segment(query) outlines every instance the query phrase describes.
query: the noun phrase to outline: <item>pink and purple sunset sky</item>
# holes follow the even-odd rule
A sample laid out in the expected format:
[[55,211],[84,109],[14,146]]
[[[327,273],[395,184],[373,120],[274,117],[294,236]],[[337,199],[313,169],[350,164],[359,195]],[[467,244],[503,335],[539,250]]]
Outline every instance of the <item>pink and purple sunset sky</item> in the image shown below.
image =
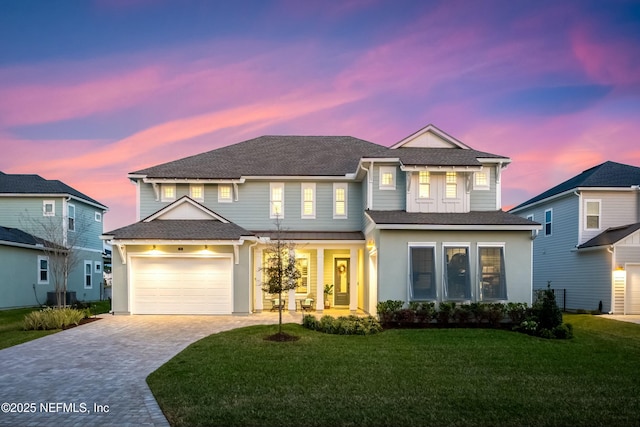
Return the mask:
[[431,123],[475,149],[512,157],[512,162],[503,175],[503,202],[505,210],[607,159],[640,167],[640,3],[636,1],[409,1],[401,0],[287,1],[146,0],[40,1],[4,0],[0,4],[0,172],[38,174],[47,179],[59,179],[110,207],[105,217],[105,231],[135,222],[135,189],[126,177],[129,172],[267,134],[312,135],[349,135],[388,146]]

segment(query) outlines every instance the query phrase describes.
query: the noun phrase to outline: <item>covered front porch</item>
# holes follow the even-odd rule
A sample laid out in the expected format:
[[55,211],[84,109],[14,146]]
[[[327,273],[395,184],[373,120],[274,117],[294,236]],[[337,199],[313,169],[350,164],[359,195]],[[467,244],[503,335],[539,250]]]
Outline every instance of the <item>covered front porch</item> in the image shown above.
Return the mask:
[[283,304],[283,309],[292,312],[309,312],[320,313],[330,310],[339,311],[341,315],[355,313],[364,306],[365,292],[364,285],[364,257],[365,243],[363,239],[344,241],[325,241],[295,240],[295,256],[301,276],[297,287],[282,295],[282,301],[277,300],[278,296],[263,291],[264,274],[263,269],[266,259],[266,245],[260,244],[253,249],[253,269],[254,275],[253,312],[277,311],[278,303]]

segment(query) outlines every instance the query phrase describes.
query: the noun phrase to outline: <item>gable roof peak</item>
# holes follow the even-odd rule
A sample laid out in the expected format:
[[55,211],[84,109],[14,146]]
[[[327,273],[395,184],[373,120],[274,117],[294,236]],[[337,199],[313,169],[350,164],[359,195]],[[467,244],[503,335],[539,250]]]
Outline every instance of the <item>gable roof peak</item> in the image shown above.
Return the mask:
[[447,148],[470,149],[470,147],[454,137],[448,134],[432,124],[428,124],[428,125],[409,135],[390,147],[392,149],[396,149],[404,147],[437,148]]

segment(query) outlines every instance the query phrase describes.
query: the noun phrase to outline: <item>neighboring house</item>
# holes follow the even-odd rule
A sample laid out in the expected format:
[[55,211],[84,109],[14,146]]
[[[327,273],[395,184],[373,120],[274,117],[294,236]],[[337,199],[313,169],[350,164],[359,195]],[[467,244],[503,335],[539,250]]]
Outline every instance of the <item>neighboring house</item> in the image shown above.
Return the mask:
[[245,314],[272,309],[272,296],[264,293],[261,287],[266,243],[276,235],[275,219],[281,221],[283,238],[296,244],[295,254],[302,273],[298,288],[286,294],[286,308],[296,310],[302,299],[313,297],[316,310],[323,311],[324,285],[334,284],[331,306],[375,314],[377,302],[390,299],[408,301],[532,301],[532,232],[541,225],[501,211],[501,171],[511,160],[503,156],[475,151],[431,124],[389,148],[348,136],[264,136],[128,174],[137,187],[137,215],[139,222],[104,234],[103,238],[113,243],[113,309],[115,313],[176,313]]
[[534,241],[534,288],[546,288],[548,281],[553,288],[566,289],[565,308],[596,310],[601,302],[603,311],[619,314],[640,314],[640,168],[633,166],[608,161],[589,169],[570,179],[513,208],[510,212],[543,224],[543,229]]
[[35,306],[47,302],[47,292],[55,292],[52,265],[57,260],[51,259],[51,247],[65,247],[69,244],[74,244],[73,250],[79,259],[75,269],[69,274],[67,291],[74,292],[78,300],[90,301],[100,299],[102,280],[102,253],[103,243],[100,237],[103,231],[103,214],[108,210],[106,206],[57,180],[47,180],[37,175],[7,174],[0,172],[0,308]]

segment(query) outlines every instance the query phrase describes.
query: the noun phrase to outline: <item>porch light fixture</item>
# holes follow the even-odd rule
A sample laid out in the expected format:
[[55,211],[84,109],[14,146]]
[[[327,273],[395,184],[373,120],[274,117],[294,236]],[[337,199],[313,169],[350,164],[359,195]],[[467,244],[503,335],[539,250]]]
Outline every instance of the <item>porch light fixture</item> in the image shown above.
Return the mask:
[[619,265],[616,267],[616,271],[623,271],[625,270],[623,265]]

